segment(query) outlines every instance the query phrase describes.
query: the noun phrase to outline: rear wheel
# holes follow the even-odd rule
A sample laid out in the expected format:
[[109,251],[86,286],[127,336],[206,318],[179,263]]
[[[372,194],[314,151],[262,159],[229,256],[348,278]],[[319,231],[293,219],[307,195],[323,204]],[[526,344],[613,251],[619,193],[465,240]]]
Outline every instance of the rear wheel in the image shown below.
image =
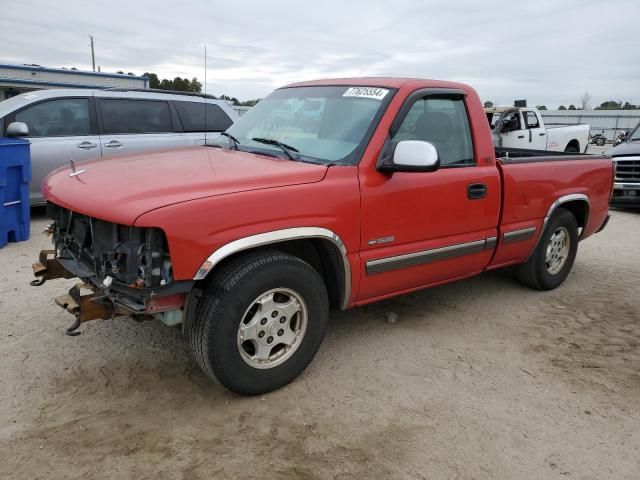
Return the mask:
[[597,138],[596,141],[596,145],[600,146],[601,147],[605,145],[605,139],[603,138]]
[[205,289],[197,309],[195,318],[187,333],[196,361],[206,374],[216,379],[226,388],[237,393],[251,395],[261,394],[284,386],[300,374],[312,360],[322,341],[328,318],[328,296],[322,278],[311,266],[297,257],[275,251],[251,253],[234,260],[222,267]]
[[519,280],[529,287],[541,290],[551,290],[562,284],[571,271],[577,251],[578,241],[578,226],[574,215],[566,209],[559,208],[550,219],[544,231],[536,248],[528,261],[516,267],[516,273]]
[[579,153],[579,147],[574,143],[569,143],[565,149],[565,152],[570,153]]

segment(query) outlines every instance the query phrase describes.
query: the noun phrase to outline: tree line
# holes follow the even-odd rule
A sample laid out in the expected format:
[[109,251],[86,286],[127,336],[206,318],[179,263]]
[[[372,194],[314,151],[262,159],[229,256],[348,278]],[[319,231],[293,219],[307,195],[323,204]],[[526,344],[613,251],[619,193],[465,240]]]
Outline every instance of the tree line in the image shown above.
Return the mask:
[[[610,100],[603,102],[598,106],[594,107],[594,110],[635,110],[640,109],[640,106],[631,103],[627,101],[623,103]],[[557,110],[582,110],[582,108],[577,108],[572,104],[567,107],[560,105]]]
[[[190,80],[187,78],[182,78],[178,76],[173,79],[160,79],[157,74],[148,72],[146,72],[142,75],[148,77],[149,81],[149,87],[153,89],[158,89],[189,92],[198,93],[202,93],[202,84],[195,76]],[[240,101],[236,98],[224,94],[219,96],[213,96],[214,98],[230,102],[236,106],[253,106],[258,103],[261,99],[253,99],[245,101]]]
[[[176,91],[198,93],[202,93],[202,83],[194,76],[190,81],[187,77],[183,78],[178,76],[173,79],[160,79],[156,73],[150,72],[146,72],[142,75],[148,77],[149,81],[149,88]],[[213,99],[218,99],[230,102],[235,106],[254,106],[262,99],[260,98],[241,101],[234,97],[224,94],[219,96],[212,95]],[[130,76],[135,76],[134,72],[126,72],[120,70],[115,73]],[[61,67],[65,70],[79,70],[75,67]]]
[[[154,73],[146,72],[142,75],[149,78],[149,87],[153,89],[158,89],[189,92],[198,93],[202,93],[202,84],[195,76],[190,80],[187,78],[182,78],[178,76],[173,79],[161,79]],[[594,110],[640,110],[640,105],[636,105],[627,101],[623,103],[620,101],[608,100],[595,107]],[[581,98],[581,102],[579,106],[572,104],[566,106],[562,104],[558,108],[558,110],[584,110],[589,109],[591,97],[589,93],[585,92]],[[231,97],[225,94],[213,98],[224,100],[230,102],[236,106],[254,106],[261,100],[260,98],[243,101],[239,101],[236,97]],[[494,107],[493,101],[487,101],[483,103],[485,108],[490,108]],[[548,110],[547,105],[536,105],[537,110]],[[134,76],[134,73],[128,72],[126,75]],[[77,67],[71,67],[70,70],[77,70]],[[124,74],[124,71],[117,71],[118,74]]]
[[[610,100],[601,103],[600,105],[595,107],[594,110],[640,110],[640,105],[631,104],[629,101],[623,103]],[[557,110],[585,110],[580,106],[576,107],[574,104],[570,104],[568,107],[564,105],[560,105]],[[494,103],[490,101],[484,102],[484,108],[494,108]],[[548,110],[547,105],[536,105],[537,110]]]

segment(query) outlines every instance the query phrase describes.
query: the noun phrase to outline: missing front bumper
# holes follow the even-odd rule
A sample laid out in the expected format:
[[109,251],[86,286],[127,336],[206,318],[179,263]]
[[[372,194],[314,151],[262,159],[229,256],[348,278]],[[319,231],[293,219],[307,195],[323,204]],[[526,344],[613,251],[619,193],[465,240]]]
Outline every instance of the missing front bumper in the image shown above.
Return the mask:
[[75,316],[75,323],[65,331],[70,335],[78,335],[77,329],[83,322],[99,319],[109,319],[120,316],[130,316],[142,320],[155,317],[167,324],[173,325],[181,322],[187,295],[193,286],[193,281],[175,282],[164,286],[148,288],[133,288],[129,286],[113,284],[107,287],[85,266],[69,259],[57,259],[53,250],[42,250],[39,255],[39,261],[31,265],[36,279],[30,283],[35,286],[42,285],[46,281],[60,278],[67,279],[79,277],[83,281],[76,284],[65,294],[55,298],[55,303]]

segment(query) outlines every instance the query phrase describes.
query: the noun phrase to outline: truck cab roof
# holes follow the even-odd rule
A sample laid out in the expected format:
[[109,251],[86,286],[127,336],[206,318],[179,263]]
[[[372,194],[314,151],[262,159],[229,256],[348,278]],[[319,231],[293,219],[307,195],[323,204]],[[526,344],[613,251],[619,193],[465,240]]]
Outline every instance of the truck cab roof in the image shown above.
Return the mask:
[[406,87],[418,89],[421,88],[442,88],[459,89],[465,91],[469,91],[470,87],[464,84],[454,82],[431,79],[405,78],[398,77],[357,77],[353,78],[339,78],[318,80],[298,82],[287,85],[281,88],[322,86],[367,86],[399,89]]

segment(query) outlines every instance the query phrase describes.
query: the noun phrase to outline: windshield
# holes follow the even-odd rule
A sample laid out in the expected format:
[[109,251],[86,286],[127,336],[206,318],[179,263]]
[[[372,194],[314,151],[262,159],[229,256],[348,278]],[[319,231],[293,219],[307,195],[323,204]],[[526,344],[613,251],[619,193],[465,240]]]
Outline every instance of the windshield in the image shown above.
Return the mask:
[[[284,88],[277,90],[257,104],[226,131],[238,140],[238,150],[261,152],[285,158],[322,163],[339,163],[354,164],[358,162],[361,148],[365,145],[393,93],[388,89],[369,87],[317,86]],[[227,145],[229,138],[222,137],[216,140],[216,145]]]
[[633,132],[631,133],[629,137],[629,141],[640,141],[640,122],[635,128]]

